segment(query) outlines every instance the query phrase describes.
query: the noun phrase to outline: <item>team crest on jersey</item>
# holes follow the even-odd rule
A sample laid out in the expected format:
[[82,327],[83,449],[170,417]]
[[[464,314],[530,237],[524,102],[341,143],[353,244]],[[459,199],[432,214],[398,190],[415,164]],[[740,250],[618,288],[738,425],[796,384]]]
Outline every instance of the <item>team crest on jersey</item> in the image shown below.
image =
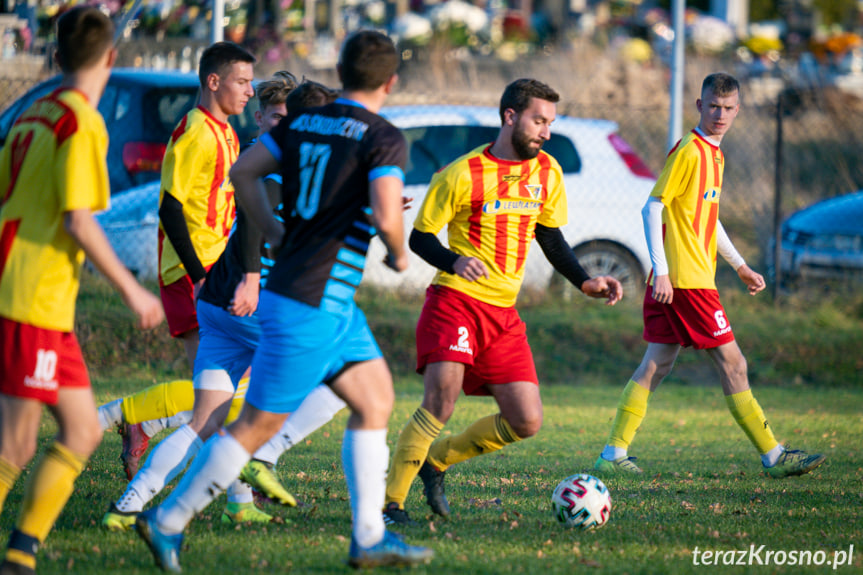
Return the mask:
[[711,188],[704,192],[703,199],[706,201],[717,202],[720,194],[720,190],[716,188]]
[[542,192],[542,184],[526,184],[525,187],[530,194],[532,198],[537,199],[541,198]]

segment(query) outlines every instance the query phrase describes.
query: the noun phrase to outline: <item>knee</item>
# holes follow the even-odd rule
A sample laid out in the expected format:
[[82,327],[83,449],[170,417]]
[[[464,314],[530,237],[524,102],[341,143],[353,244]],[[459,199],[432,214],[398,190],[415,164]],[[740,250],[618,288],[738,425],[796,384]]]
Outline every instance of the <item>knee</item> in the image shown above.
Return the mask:
[[540,412],[509,420],[507,420],[513,430],[518,436],[521,439],[526,439],[537,434],[541,428],[543,419],[542,413]]
[[97,420],[95,422],[78,426],[74,433],[74,439],[68,444],[71,449],[78,454],[88,457],[94,452],[102,441],[103,431]]
[[32,441],[28,439],[19,441],[9,442],[4,442],[0,451],[0,456],[19,468],[23,468],[32,460],[35,455],[37,447],[37,442],[34,437]]

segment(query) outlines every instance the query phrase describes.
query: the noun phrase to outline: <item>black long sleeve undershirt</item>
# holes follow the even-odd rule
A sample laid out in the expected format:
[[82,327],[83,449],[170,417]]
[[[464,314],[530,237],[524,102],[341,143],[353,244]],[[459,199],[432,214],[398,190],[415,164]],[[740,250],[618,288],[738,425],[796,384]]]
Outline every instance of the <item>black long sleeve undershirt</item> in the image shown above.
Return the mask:
[[159,210],[159,215],[162,226],[166,235],[194,284],[206,277],[206,271],[194,249],[186,222],[184,217],[182,204],[169,193],[164,193]]
[[413,251],[429,264],[447,273],[455,274],[454,264],[460,256],[447,248],[442,244],[435,234],[427,232],[421,232],[414,228],[411,233],[409,239],[409,247]]
[[558,272],[574,285],[580,289],[585,280],[589,281],[590,277],[580,264],[577,258],[563,236],[559,228],[552,228],[537,224],[535,231],[536,239],[547,259]]

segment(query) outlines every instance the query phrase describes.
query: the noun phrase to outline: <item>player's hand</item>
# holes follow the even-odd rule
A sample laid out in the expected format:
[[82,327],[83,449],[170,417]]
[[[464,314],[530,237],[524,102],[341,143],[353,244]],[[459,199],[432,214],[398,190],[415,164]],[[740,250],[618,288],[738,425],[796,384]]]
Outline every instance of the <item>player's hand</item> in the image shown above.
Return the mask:
[[453,267],[456,275],[472,282],[477,280],[481,277],[489,278],[489,273],[487,268],[482,261],[474,257],[460,256],[456,261]]
[[124,302],[133,312],[137,317],[137,324],[140,329],[151,329],[157,326],[165,319],[163,307],[160,298],[156,296],[139,284],[135,283],[128,293],[123,295]]
[[409,260],[407,252],[406,251],[398,256],[394,256],[390,253],[388,253],[384,260],[384,264],[389,268],[397,272],[403,272],[408,268]]
[[653,287],[653,298],[658,302],[664,304],[671,304],[673,299],[673,288],[668,275],[664,275],[660,276],[655,276]]
[[623,296],[623,291],[622,286],[618,280],[610,276],[599,276],[589,279],[582,283],[581,288],[582,292],[591,297],[598,298],[606,298],[606,305],[615,305]]
[[241,317],[251,316],[256,310],[258,304],[260,280],[260,274],[256,273],[244,274],[243,278],[236,287],[233,297],[228,308],[229,314]]
[[766,288],[766,283],[762,275],[751,269],[747,264],[742,264],[737,270],[737,272],[742,281],[746,284],[750,295],[755,295]]

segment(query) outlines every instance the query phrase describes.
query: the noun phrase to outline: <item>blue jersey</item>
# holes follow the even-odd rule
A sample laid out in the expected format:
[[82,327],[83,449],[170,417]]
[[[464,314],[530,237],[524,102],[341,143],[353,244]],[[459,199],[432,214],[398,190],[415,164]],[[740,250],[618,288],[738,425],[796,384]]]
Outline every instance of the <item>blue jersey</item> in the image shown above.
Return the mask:
[[369,209],[369,183],[381,175],[403,177],[407,146],[402,133],[385,119],[354,102],[341,98],[323,107],[299,110],[290,114],[260,140],[280,163],[286,234],[266,283],[265,289],[315,307],[330,304],[342,305],[351,302],[361,279],[370,239],[374,232],[367,216]]

